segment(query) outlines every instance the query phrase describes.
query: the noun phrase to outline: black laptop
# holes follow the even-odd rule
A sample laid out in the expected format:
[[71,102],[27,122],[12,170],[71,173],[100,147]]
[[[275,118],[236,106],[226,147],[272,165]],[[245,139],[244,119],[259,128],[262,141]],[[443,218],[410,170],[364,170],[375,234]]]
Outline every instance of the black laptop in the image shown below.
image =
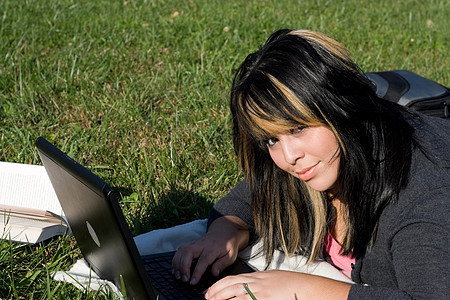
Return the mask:
[[244,273],[254,270],[240,259],[218,278],[206,273],[198,285],[192,286],[175,279],[171,273],[171,262],[174,252],[144,256],[140,256],[119,205],[118,200],[110,186],[96,175],[79,164],[44,138],[40,137],[35,141],[38,152],[81,251],[85,259],[99,277],[113,282],[128,299],[204,299],[203,291],[220,278],[226,275]]

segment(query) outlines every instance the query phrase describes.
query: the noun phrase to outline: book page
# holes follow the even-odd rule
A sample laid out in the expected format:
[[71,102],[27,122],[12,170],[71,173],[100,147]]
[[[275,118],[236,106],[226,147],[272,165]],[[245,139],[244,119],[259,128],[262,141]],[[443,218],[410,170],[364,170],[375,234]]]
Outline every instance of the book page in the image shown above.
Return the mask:
[[62,209],[53,188],[49,178],[43,166],[35,165],[0,162],[0,204],[36,209],[49,211],[58,215],[62,215]]
[[[4,240],[9,240],[15,242],[35,244],[51,237],[64,234],[69,233],[69,229],[62,219],[50,213],[38,210],[19,208],[16,207],[10,211],[8,206],[3,207],[0,203],[0,238]],[[25,213],[23,215],[21,210]]]

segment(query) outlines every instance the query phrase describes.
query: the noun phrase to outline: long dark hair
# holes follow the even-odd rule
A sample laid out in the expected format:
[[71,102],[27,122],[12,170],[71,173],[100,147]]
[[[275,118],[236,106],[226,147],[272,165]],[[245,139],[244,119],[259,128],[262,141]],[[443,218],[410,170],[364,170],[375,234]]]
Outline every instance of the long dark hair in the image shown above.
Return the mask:
[[233,82],[230,104],[233,118],[233,135],[235,151],[251,191],[256,230],[264,242],[264,250],[270,263],[275,248],[282,248],[288,255],[298,252],[308,256],[310,262],[320,256],[324,238],[335,217],[326,193],[313,191],[303,182],[278,168],[271,159],[264,141],[273,134],[275,129],[287,129],[301,126],[325,126],[334,132],[339,145],[340,165],[336,185],[337,197],[343,202],[347,229],[343,242],[343,254],[351,254],[355,257],[362,257],[373,241],[380,216],[386,206],[396,199],[400,190],[407,185],[413,144],[413,130],[406,120],[410,113],[394,103],[378,99],[369,81],[349,57],[345,48],[334,40],[319,33],[303,30],[279,30],[271,35],[265,44],[256,52],[249,55],[238,69]]

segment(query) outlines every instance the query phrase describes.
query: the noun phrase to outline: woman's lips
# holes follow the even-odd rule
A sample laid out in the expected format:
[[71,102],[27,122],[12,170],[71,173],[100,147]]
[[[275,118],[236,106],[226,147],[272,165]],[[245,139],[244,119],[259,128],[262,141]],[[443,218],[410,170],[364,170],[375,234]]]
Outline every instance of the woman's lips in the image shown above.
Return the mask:
[[297,172],[298,178],[304,181],[306,181],[310,180],[313,176],[318,164],[318,163],[311,167],[303,169],[299,172]]

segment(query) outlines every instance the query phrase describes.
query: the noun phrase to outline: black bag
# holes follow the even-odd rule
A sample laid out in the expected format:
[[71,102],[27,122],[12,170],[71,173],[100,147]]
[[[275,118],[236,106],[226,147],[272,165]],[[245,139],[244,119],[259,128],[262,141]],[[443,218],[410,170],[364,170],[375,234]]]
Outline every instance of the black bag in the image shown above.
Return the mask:
[[446,118],[450,117],[449,107],[450,103],[450,89],[431,80],[427,79],[407,70],[393,70],[395,71],[377,72],[370,72],[365,75],[374,83],[376,92],[378,97],[388,100],[393,101],[416,110],[424,114]]

